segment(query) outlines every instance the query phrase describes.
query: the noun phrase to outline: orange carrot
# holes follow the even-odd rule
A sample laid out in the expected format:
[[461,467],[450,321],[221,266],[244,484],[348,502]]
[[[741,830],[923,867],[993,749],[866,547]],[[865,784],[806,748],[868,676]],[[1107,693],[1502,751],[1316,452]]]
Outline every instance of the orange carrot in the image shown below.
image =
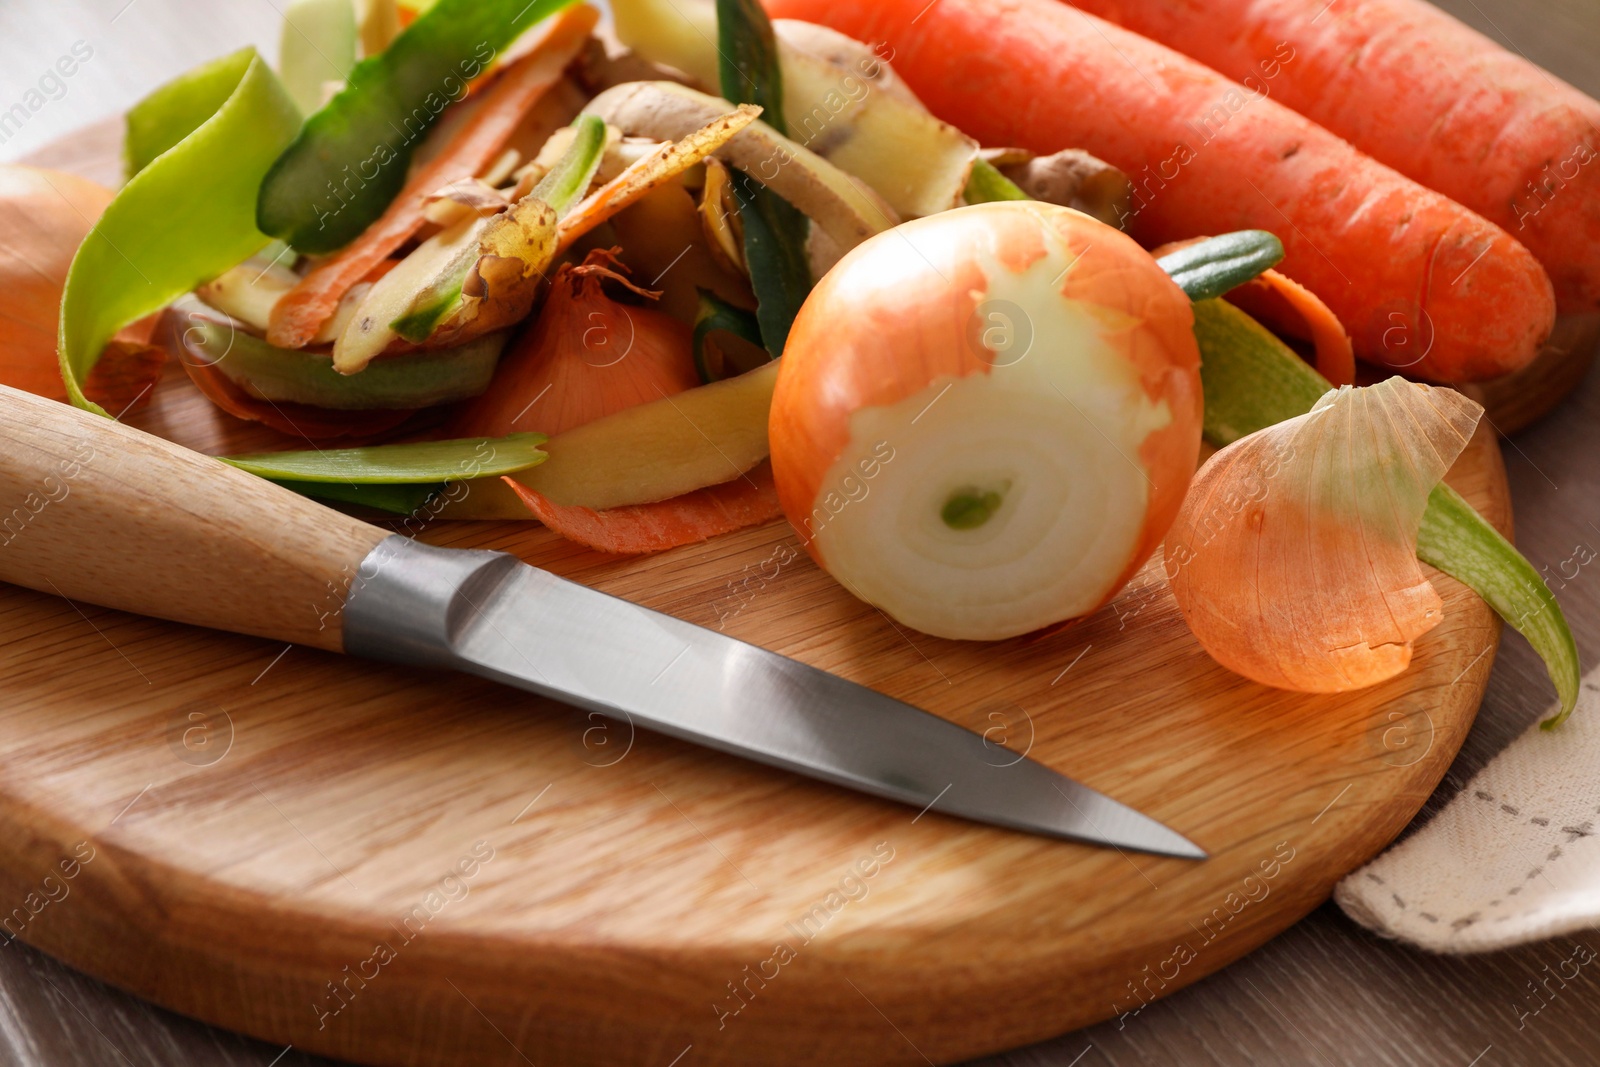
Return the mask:
[[300,348],[311,342],[347,291],[416,234],[425,221],[422,213],[426,196],[449,183],[475,176],[499,155],[530,107],[561,78],[564,68],[579,53],[598,17],[593,7],[581,4],[569,7],[545,23],[541,43],[497,77],[470,118],[441,152],[415,174],[381,216],[360,237],[316,266],[278,301],[271,314],[267,339],[277,347]]
[[1494,224],[1365,156],[1311,121],[1165,47],[1052,0],[766,0],[772,15],[820,22],[864,41],[883,42],[881,52],[933,112],[989,145],[1018,145],[1041,155],[1078,146],[1125,170],[1135,181],[1134,207],[1125,225],[1146,244],[1238,229],[1267,229],[1281,236],[1287,253],[1281,269],[1323,298],[1352,335],[1357,355],[1434,380],[1459,381],[1498,376],[1531,361],[1554,324],[1554,300],[1549,279],[1526,248]]
[[1600,308],[1600,103],[1421,0],[1368,0],[1332,4],[1319,0],[1074,0],[1076,5],[1181,51],[1301,113],[1418,182],[1451,197],[1509,231],[1538,257],[1551,277],[1560,310],[1576,312]]
[[742,528],[768,522],[782,514],[769,463],[763,463],[746,474],[731,481],[655,503],[596,510],[579,506],[560,506],[509,477],[503,479],[541,522],[561,536],[601,552],[620,554],[649,553],[698,542]]

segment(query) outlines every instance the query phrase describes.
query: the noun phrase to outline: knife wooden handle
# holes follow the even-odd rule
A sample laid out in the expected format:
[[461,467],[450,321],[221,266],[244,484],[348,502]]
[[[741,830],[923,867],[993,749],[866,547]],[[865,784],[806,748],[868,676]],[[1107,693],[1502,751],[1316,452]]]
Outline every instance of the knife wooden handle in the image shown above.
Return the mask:
[[351,577],[388,531],[334,512],[294,493],[210,458],[106,418],[0,385],[0,580],[72,599],[186,623],[343,651],[341,615]]

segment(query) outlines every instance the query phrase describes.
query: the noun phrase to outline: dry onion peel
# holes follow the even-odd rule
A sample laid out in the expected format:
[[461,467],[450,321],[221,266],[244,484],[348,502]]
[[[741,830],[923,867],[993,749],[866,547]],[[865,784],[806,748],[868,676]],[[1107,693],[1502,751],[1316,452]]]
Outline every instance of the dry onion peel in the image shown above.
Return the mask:
[[[1504,621],[1524,636],[1543,659],[1560,703],[1560,710],[1545,726],[1559,725],[1574,709],[1582,677],[1575,642],[1556,597],[1540,574],[1516,548],[1451,487],[1441,481],[1430,493],[1417,541],[1417,557],[1475,590]],[[1291,350],[1242,311],[1220,300],[1201,300],[1194,305],[1196,335],[1203,358],[1202,377],[1205,393],[1205,438],[1218,447],[1309,410],[1329,388],[1329,384]]]
[[940,637],[991,639],[1022,635],[1088,613],[1109,599],[1156,547],[1180,504],[1197,460],[1200,435],[1199,361],[1188,298],[1131,238],[1076,211],[1030,200],[965,207],[911,222],[854,250],[818,285],[797,319],[779,374],[771,421],[772,462],[785,510],[812,556],[851,591],[906,624]]
[[1418,385],[1396,377],[1367,388],[1345,387],[1322,397],[1310,412],[1252,434],[1221,450],[1202,467],[1165,543],[1166,570],[1179,607],[1202,646],[1223,666],[1263,684],[1300,691],[1337,692],[1369,686],[1402,672],[1410,662],[1414,640],[1442,621],[1443,603],[1417,564],[1416,539],[1429,494],[1470,440],[1483,409],[1455,391]]

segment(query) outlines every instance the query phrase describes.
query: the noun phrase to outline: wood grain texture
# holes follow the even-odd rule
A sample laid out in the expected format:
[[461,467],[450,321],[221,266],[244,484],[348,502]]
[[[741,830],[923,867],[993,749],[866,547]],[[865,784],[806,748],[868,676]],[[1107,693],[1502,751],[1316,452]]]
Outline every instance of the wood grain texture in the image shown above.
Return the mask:
[[[0,726],[0,900],[38,901],[41,887],[71,886],[62,902],[13,912],[16,935],[79,967],[187,1014],[330,1055],[381,1063],[660,1063],[691,1044],[698,1062],[870,1063],[960,1059],[1129,1011],[1227,964],[1319,904],[1339,876],[1389,842],[1424,801],[1468,730],[1493,658],[1499,624],[1473,595],[1441,576],[1446,620],[1419,643],[1412,670],[1381,687],[1328,698],[1270,691],[1225,672],[1201,653],[1152,567],[1107,609],[1051,640],[961,644],[908,633],[847,594],[802,556],[783,522],[649,558],[609,558],[580,549],[531,524],[423,523],[416,533],[434,544],[503,548],[557,573],[833,670],[993,736],[1169,823],[1214,853],[1203,865],[1043,841],[875,801],[589,717],[482,682],[357,663],[281,647],[88,608],[10,588],[0,590],[0,671],[10,694]],[[169,376],[143,420],[203,448],[235,447],[230,424],[180,416],[199,401],[183,379]],[[1510,519],[1498,451],[1484,432],[1451,475],[1459,488],[1500,525]]]
[[390,532],[355,520],[194,451],[96,415],[0,385],[0,437],[9,442],[0,467],[0,580],[79,601],[339,652],[343,647],[340,619],[347,591],[365,556]]
[[[1378,941],[1349,924],[1329,905],[1239,963],[1146,1010],[1120,1030],[1113,1022],[986,1062],[990,1067],[1083,1064],[1469,1064],[1575,1064],[1592,1062],[1592,1035],[1600,1025],[1600,999],[1588,975],[1525,1030],[1518,1030],[1511,1007],[1526,995],[1525,983],[1568,951],[1558,944],[1463,960],[1426,957]],[[194,1023],[74,972],[20,943],[7,943],[0,955],[0,1064],[127,1064],[300,1065],[325,1062],[294,1048],[260,1043]],[[1554,566],[1570,554],[1573,542],[1600,543],[1588,523],[1600,519],[1594,496],[1593,426],[1600,415],[1600,383],[1592,375],[1575,401],[1511,444],[1507,457],[1519,514],[1519,542],[1536,564]],[[1591,0],[1549,0],[1532,10],[1501,0],[1455,0],[1445,5],[1492,34],[1501,23],[1532,56],[1592,93],[1600,92],[1591,58],[1600,37],[1600,8]],[[1548,690],[1536,657],[1514,640],[1498,659],[1483,715],[1440,793],[1445,796],[1544,708]],[[1600,589],[1587,574],[1561,591],[1587,662],[1600,648]],[[147,51],[152,70],[170,72],[192,59],[173,34],[174,49]],[[660,1060],[694,1064],[697,1050],[679,1047]],[[31,60],[26,40],[13,37],[0,46]],[[145,684],[125,664],[123,680],[134,687]],[[973,1001],[959,1011],[983,1013],[988,1002]],[[262,678],[294,663],[295,650]],[[266,668],[278,650],[266,649],[257,665]],[[250,680],[238,671],[230,683],[246,689]]]

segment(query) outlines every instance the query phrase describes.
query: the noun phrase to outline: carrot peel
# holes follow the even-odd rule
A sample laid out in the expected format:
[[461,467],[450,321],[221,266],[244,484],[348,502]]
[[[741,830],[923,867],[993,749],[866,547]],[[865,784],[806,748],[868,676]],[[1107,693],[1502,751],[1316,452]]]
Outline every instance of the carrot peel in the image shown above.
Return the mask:
[[1316,368],[1333,386],[1353,385],[1355,380],[1355,359],[1351,339],[1331,309],[1312,291],[1277,270],[1268,269],[1255,278],[1226,293],[1225,299],[1281,335],[1311,342],[1314,347]]
[[782,514],[769,463],[763,463],[740,478],[659,502],[598,510],[580,506],[559,506],[509,476],[503,479],[538,520],[560,535],[597,551],[616,554],[645,554],[694,543],[735,530],[773,520]]

